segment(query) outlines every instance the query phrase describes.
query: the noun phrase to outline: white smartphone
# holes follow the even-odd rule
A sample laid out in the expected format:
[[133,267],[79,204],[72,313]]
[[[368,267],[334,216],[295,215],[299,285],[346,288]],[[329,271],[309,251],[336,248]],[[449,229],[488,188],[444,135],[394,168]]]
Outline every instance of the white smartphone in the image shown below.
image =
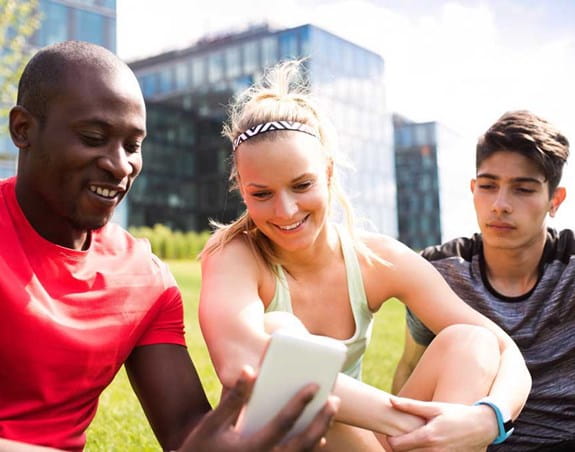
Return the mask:
[[271,420],[299,390],[309,383],[317,383],[320,388],[313,399],[306,407],[286,437],[286,439],[304,430],[323,406],[334,385],[337,375],[341,369],[346,355],[346,347],[339,341],[323,336],[295,334],[285,330],[277,330],[272,336],[264,355],[250,399],[240,414],[236,427],[243,435],[257,432]]

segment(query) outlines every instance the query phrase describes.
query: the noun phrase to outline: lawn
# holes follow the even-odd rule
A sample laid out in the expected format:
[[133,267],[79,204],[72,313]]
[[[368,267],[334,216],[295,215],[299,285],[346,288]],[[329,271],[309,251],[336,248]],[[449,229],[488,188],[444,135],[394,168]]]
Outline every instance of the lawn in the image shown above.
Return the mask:
[[[98,413],[87,434],[86,452],[137,451],[152,451],[156,452],[161,450],[131,389],[123,369],[101,397]],[[385,390],[389,390],[394,369],[403,345],[404,325],[404,308],[399,302],[392,300],[385,304],[375,318],[373,336],[364,361],[363,376],[364,381]],[[182,261],[170,261],[170,267],[179,283],[185,302],[186,338],[191,355],[212,405],[218,404],[220,386],[213,369],[197,321],[197,310],[200,282],[200,268],[198,262]]]

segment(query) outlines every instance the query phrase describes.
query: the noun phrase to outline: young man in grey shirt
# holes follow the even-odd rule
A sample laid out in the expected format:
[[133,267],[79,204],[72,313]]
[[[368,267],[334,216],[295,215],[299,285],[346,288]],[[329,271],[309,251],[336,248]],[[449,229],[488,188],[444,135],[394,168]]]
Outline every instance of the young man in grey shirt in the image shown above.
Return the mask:
[[[480,233],[468,238],[459,238],[441,245],[427,248],[422,253],[439,271],[458,295],[470,305],[500,325],[516,342],[523,354],[533,379],[533,387],[525,407],[515,423],[514,433],[502,445],[490,446],[489,451],[575,451],[575,239],[572,230],[557,231],[546,226],[547,215],[554,216],[566,195],[566,189],[558,186],[569,151],[569,141],[548,122],[527,111],[516,111],[504,114],[478,141],[476,152],[476,177],[470,182]],[[435,335],[408,310],[405,348],[394,377],[393,392],[398,393]]]

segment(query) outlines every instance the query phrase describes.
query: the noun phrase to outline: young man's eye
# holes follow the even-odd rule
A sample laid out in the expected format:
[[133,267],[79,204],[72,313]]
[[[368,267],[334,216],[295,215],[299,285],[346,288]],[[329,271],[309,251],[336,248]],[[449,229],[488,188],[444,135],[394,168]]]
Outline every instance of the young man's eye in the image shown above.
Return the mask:
[[495,185],[491,184],[479,184],[478,187],[483,190],[487,190],[494,189],[495,187]]
[[535,190],[530,188],[522,187],[518,187],[517,186],[516,191],[522,194],[530,194],[535,192]]

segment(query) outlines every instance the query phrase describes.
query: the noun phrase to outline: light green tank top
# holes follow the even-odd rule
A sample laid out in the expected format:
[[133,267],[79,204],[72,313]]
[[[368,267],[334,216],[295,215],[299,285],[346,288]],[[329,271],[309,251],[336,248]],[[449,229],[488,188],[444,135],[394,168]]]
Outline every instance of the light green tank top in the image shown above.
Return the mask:
[[[361,379],[361,371],[362,359],[371,336],[372,323],[373,315],[369,309],[364,287],[359,263],[352,240],[343,228],[338,227],[337,229],[344,258],[346,270],[349,296],[355,323],[355,333],[351,338],[341,341],[347,348],[347,355],[341,372],[357,379]],[[273,299],[267,308],[266,312],[280,311],[293,313],[288,285],[283,268],[278,264],[277,268],[279,277],[276,277],[276,286]]]

